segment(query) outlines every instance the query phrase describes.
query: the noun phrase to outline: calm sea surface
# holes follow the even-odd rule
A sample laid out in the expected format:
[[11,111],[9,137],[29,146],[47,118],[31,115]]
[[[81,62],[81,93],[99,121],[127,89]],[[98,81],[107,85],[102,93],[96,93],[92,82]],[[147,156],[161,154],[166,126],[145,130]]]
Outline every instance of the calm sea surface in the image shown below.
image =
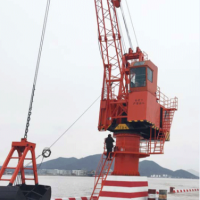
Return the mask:
[[[91,195],[94,183],[94,178],[92,177],[87,177],[55,176],[39,176],[39,180],[40,184],[49,185],[52,187],[52,198],[59,197],[74,197],[89,196]],[[149,178],[148,181],[149,185],[149,189],[165,189],[169,191],[170,186],[171,187],[175,187],[177,189],[182,189],[199,188],[199,180],[189,179],[175,179]],[[199,200],[199,192],[187,192],[189,193],[175,194],[168,194],[168,200]],[[3,185],[1,181],[0,183],[2,185]]]

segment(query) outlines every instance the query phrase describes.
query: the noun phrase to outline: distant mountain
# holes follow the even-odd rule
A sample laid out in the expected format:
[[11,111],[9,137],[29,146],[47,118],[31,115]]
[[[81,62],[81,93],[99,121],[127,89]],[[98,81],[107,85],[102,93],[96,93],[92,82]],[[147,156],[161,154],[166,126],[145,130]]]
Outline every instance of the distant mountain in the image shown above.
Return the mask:
[[184,170],[177,170],[173,172],[172,175],[173,177],[180,178],[187,178],[189,179],[192,178],[190,179],[194,178],[198,178],[196,179],[200,178]]
[[101,154],[96,154],[98,155],[93,155],[83,158],[79,159],[75,158],[59,158],[45,162],[43,162],[40,168],[41,169],[54,169],[71,170],[76,170],[85,169],[88,171],[95,170],[101,157]]
[[188,172],[194,175],[199,177],[199,172],[196,171],[192,169],[187,170]]
[[41,169],[67,169],[67,166],[73,163],[75,163],[79,161],[79,159],[73,157],[71,158],[65,158],[59,157],[59,158],[52,160],[44,162],[42,164],[40,168]]
[[145,161],[141,161],[139,164],[139,171],[141,176],[146,176],[150,177],[152,175],[161,175],[166,174],[170,175],[174,172],[173,171],[166,168],[161,167],[161,166],[156,163],[152,161],[143,160]]
[[88,171],[94,170],[96,169],[98,164],[101,157],[101,154],[96,154],[98,155],[94,155],[79,159],[75,162],[71,163],[72,164],[67,165],[65,169],[69,170],[78,169],[76,170],[81,169],[86,169]]
[[[101,154],[96,154],[98,155],[93,155],[89,156],[79,159],[73,157],[71,158],[59,158],[44,162],[42,164],[39,169],[48,169],[77,170],[83,169],[88,171],[95,170],[97,170],[96,169],[101,157]],[[196,179],[200,178],[187,171],[181,169],[179,170],[173,171],[162,167],[156,163],[152,161],[150,161],[144,160],[139,163],[139,171],[141,176],[145,176],[150,177],[154,175],[155,176],[160,176],[167,175],[167,177],[176,178]],[[113,165],[111,168],[113,169]]]
[[189,171],[181,170],[183,169],[174,171],[162,167],[156,163],[152,161],[147,161],[147,160],[139,163],[139,171],[141,176],[145,176],[150,177],[153,175],[158,175],[162,176],[163,174],[169,176],[167,177],[178,178],[194,179],[198,179],[198,176],[192,175],[194,174],[187,172]]
[[[84,158],[79,159],[73,158],[59,158],[45,162],[41,165],[40,169],[56,169],[73,170],[84,169],[88,171],[94,170],[96,169],[98,164],[101,157],[101,154],[96,154],[98,155],[94,155],[88,156]],[[184,170],[180,170],[174,171],[162,167],[156,163],[152,161],[150,161],[144,160],[146,161],[141,161],[139,164],[139,171],[141,176],[145,176],[150,177],[153,175],[163,176],[163,174],[173,178],[182,178],[197,179],[198,177]],[[112,168],[113,170],[113,165]]]

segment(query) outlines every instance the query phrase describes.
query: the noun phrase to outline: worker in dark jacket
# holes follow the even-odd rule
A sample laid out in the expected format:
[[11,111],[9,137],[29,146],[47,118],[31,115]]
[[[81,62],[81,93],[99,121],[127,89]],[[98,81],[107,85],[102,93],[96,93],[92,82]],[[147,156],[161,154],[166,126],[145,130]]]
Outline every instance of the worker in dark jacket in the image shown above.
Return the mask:
[[[113,146],[114,139],[110,136],[112,135],[110,133],[107,138],[105,140],[107,152],[107,159],[109,159],[111,159],[112,155],[111,154]],[[110,154],[110,158],[109,158],[109,154]]]

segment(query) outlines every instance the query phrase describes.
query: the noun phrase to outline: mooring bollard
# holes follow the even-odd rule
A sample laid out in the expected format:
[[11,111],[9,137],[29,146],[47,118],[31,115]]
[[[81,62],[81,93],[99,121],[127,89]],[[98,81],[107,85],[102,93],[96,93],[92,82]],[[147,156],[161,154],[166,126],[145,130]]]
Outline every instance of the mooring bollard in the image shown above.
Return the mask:
[[159,200],[167,200],[167,190],[159,190]]
[[176,188],[174,187],[170,187],[170,193],[173,193],[173,190]]
[[156,189],[149,189],[148,192],[148,200],[156,200]]

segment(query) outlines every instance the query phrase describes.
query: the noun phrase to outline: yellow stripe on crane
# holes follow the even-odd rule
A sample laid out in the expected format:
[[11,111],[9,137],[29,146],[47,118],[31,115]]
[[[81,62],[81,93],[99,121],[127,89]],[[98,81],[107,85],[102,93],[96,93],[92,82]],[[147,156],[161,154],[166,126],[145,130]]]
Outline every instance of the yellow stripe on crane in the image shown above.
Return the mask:
[[114,129],[117,130],[129,130],[129,127],[125,124],[120,124]]

